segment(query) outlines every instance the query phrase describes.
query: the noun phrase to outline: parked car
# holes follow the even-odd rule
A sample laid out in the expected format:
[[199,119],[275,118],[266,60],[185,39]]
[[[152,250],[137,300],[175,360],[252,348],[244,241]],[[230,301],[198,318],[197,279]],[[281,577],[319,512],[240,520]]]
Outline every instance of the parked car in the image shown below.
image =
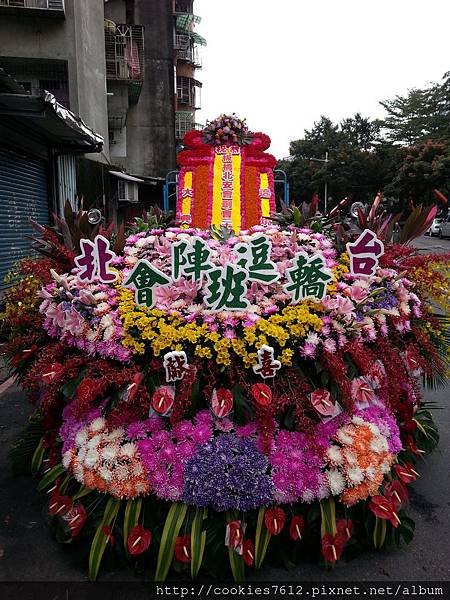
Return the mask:
[[441,223],[445,220],[444,217],[435,217],[430,227],[425,233],[425,235],[433,236],[434,235],[439,235],[439,227]]
[[441,223],[439,226],[439,238],[442,239],[446,237],[450,237],[450,213]]

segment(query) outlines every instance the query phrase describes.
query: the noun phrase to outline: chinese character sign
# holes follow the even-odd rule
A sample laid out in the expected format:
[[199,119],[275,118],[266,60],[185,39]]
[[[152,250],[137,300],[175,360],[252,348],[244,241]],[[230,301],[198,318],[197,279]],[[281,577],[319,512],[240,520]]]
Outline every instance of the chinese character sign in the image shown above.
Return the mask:
[[212,310],[218,311],[223,310],[243,310],[247,309],[250,303],[246,297],[247,289],[248,273],[242,268],[229,263],[226,267],[218,268],[207,273],[207,279],[206,294],[204,300],[206,305]]
[[347,243],[347,249],[350,259],[350,273],[357,276],[363,276],[370,277],[374,275],[379,263],[379,258],[384,254],[384,245],[382,241],[378,239],[375,233],[367,229],[365,229],[354,243]]
[[253,367],[253,371],[258,375],[265,379],[269,378],[273,378],[281,367],[281,362],[274,359],[274,349],[271,347],[266,345],[262,345],[258,352],[258,364]]
[[189,369],[186,353],[183,351],[173,351],[164,355],[163,364],[166,374],[166,383],[174,382],[182,380]]
[[164,287],[170,284],[171,280],[162,272],[144,259],[140,259],[136,264],[125,282],[123,287],[133,287],[135,290],[135,300],[138,305],[144,305],[150,308],[154,308],[155,302],[153,291],[155,287]]
[[117,274],[109,270],[109,266],[112,260],[116,257],[115,253],[111,251],[109,241],[101,235],[97,235],[93,242],[87,239],[80,239],[81,254],[75,258],[75,264],[81,270],[77,276],[80,281],[88,283],[92,282],[96,277],[103,283],[113,283],[117,278]]
[[189,242],[184,240],[176,242],[172,244],[172,277],[174,281],[178,281],[183,276],[194,281],[200,281],[203,274],[214,268],[214,264],[210,260],[212,252],[206,242],[197,236],[193,236]]
[[309,298],[313,299],[322,300],[326,293],[326,286],[333,278],[331,274],[327,268],[323,257],[319,255],[314,255],[310,257],[303,253],[296,253],[293,263],[293,267],[286,271],[288,283],[283,286],[284,292],[292,297],[292,303],[295,304],[302,300]]
[[234,249],[236,253],[241,256],[237,264],[247,271],[249,279],[268,283],[272,283],[278,280],[280,276],[275,264],[270,259],[272,247],[271,242],[267,236],[262,234],[257,233],[252,236],[248,244],[244,243],[237,244]]

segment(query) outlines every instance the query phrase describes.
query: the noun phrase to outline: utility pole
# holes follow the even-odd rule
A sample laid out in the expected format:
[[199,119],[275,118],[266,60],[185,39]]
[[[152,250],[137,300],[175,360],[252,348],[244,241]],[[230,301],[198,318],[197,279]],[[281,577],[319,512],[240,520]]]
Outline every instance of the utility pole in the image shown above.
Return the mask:
[[[328,211],[328,185],[327,174],[329,173],[326,173],[325,183],[324,196],[324,214],[327,215]],[[324,160],[323,159],[312,157],[308,159],[311,161],[321,162],[325,164],[326,168],[329,162],[329,153],[330,152],[326,151]]]

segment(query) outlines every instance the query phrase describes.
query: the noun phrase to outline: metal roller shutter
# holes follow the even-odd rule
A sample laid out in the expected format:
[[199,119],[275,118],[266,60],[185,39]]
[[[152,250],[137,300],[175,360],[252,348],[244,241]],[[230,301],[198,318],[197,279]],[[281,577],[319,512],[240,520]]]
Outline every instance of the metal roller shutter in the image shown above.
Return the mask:
[[31,254],[30,240],[25,237],[32,234],[33,230],[28,222],[28,218],[30,217],[42,224],[49,224],[49,212],[47,170],[46,161],[3,148],[0,148],[0,288],[4,285],[3,280],[6,274],[16,261]]

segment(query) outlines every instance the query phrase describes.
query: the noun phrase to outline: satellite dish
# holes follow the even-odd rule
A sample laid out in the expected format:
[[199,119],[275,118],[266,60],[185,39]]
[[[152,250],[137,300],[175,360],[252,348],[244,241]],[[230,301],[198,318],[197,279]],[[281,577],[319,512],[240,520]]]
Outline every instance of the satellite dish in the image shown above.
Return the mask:
[[88,211],[88,222],[92,225],[96,225],[103,221],[103,217],[101,211],[95,208]]
[[361,202],[354,202],[351,206],[350,210],[350,214],[356,219],[358,218],[358,210],[360,210],[364,212],[365,209],[365,205]]

